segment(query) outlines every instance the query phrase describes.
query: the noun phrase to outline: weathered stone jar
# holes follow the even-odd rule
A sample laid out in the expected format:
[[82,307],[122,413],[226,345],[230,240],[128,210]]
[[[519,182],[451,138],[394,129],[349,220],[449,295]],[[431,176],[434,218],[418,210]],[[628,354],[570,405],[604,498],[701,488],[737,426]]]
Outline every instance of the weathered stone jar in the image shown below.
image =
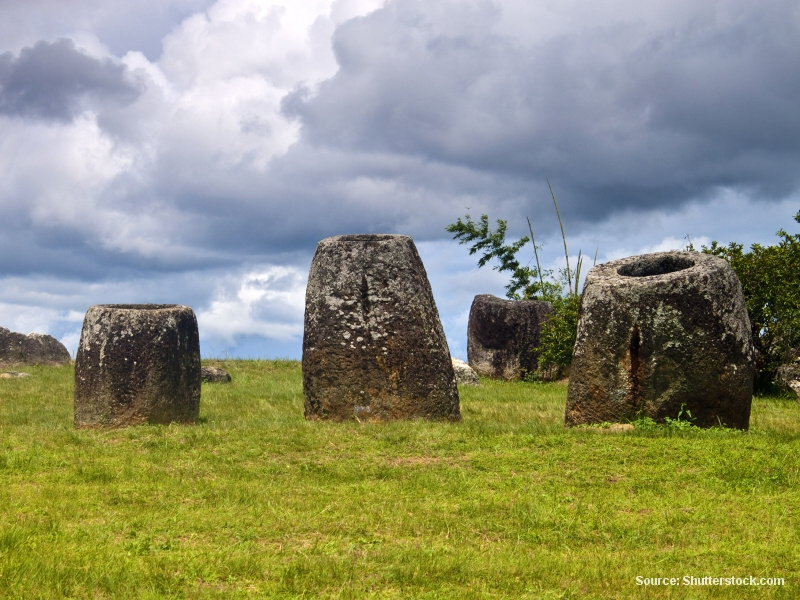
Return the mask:
[[403,235],[370,234],[337,236],[325,239],[319,243],[311,265],[306,296],[302,365],[306,419],[378,421],[423,417],[433,419],[460,420],[459,397],[448,347],[425,270],[412,239]]
[[140,304],[95,305],[86,312],[75,364],[74,419],[76,428],[101,427],[118,427],[148,423],[159,424],[196,422],[199,416],[201,380],[200,350],[197,320],[191,308],[177,305]]
[[522,301],[502,299],[492,295],[485,294],[475,296],[470,311],[468,325],[468,363],[478,375],[507,380],[517,380],[523,378],[527,373],[536,371],[538,367],[538,354],[535,350],[540,344],[541,323],[552,313],[552,305],[548,302],[532,300]]
[[723,426],[746,429],[749,424],[754,374],[752,338],[742,288],[734,272],[725,260],[706,254],[690,252],[664,252],[630,257],[596,266],[588,272],[581,302],[577,336],[570,373],[565,419],[567,425],[629,421],[644,415],[662,423],[666,417],[677,418],[682,409],[691,413],[694,424],[702,427]]

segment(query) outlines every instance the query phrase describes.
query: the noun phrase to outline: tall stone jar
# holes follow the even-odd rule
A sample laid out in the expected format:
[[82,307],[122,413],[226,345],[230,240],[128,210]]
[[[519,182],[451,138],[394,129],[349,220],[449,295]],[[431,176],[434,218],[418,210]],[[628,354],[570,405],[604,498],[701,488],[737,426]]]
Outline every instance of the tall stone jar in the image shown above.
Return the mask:
[[460,420],[459,396],[448,347],[425,269],[412,239],[404,235],[365,234],[330,237],[319,243],[311,265],[306,295],[302,364],[306,419],[375,421],[418,418]]
[[754,369],[752,336],[741,285],[729,264],[721,258],[696,252],[664,252],[629,257],[596,266],[588,272],[580,307],[578,328],[570,374],[565,419],[567,425],[630,421],[640,417],[649,417],[659,422],[680,416],[701,427],[725,426],[743,429],[748,428],[752,397]]
[[192,309],[186,306],[161,304],[111,304],[91,306],[85,316],[75,364],[74,418],[75,428],[116,427],[142,424],[195,423],[199,416],[201,380],[200,351],[197,321]]

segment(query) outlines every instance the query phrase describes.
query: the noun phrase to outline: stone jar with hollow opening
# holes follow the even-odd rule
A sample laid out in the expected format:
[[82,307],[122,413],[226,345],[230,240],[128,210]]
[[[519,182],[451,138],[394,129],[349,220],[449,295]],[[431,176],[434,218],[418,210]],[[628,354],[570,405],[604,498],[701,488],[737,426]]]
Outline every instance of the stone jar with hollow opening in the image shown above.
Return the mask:
[[159,304],[112,304],[91,306],[85,316],[75,363],[74,419],[76,428],[117,427],[144,424],[195,423],[199,416],[201,381],[200,348],[197,322],[194,312],[187,306]]
[[719,257],[695,252],[663,252],[625,258],[596,266],[588,272],[580,307],[578,329],[571,368],[565,419],[567,425],[630,421],[640,417],[649,417],[659,422],[691,415],[691,422],[700,427],[724,426],[745,429],[749,424],[754,372],[752,336],[741,285],[728,263]]
[[384,234],[337,235],[319,242],[310,270],[306,298],[302,363],[306,419],[377,421],[418,418],[460,420],[459,396],[448,347],[425,269],[412,239],[408,236]]
[[518,380],[524,378],[526,374],[537,371],[539,352],[535,349],[539,346],[542,322],[552,314],[552,306],[549,302],[533,300],[509,300],[486,294],[475,296],[470,311],[468,323],[468,363],[478,375],[507,380]]

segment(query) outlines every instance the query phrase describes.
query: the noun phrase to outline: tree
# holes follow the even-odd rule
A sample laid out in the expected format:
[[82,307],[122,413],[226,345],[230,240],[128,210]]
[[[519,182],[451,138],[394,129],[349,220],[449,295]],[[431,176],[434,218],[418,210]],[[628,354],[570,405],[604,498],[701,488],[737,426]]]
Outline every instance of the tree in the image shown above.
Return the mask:
[[[735,242],[722,246],[715,241],[708,247],[702,247],[703,252],[721,257],[728,261],[742,284],[751,325],[755,351],[756,371],[754,385],[756,392],[763,393],[774,391],[776,374],[780,365],[791,360],[800,346],[800,234],[789,234],[781,229],[776,235],[780,238],[779,244],[773,246],[751,245],[750,250],[745,252],[743,245]],[[793,218],[800,223],[800,210]]]
[[[550,280],[553,274],[551,270],[542,271],[538,263],[538,248],[534,243],[534,249],[537,254],[537,267],[522,266],[515,256],[533,237],[524,236],[517,241],[506,245],[507,220],[497,220],[497,230],[490,229],[488,214],[481,215],[480,220],[476,223],[468,213],[464,221],[460,218],[454,223],[447,226],[445,230],[455,234],[454,238],[461,244],[475,242],[469,249],[470,256],[481,250],[482,254],[477,264],[481,268],[495,258],[499,263],[492,268],[501,272],[506,271],[511,272],[511,281],[505,286],[507,298],[515,300],[543,299],[548,300],[561,295],[561,286]],[[544,276],[549,277],[546,282]]]

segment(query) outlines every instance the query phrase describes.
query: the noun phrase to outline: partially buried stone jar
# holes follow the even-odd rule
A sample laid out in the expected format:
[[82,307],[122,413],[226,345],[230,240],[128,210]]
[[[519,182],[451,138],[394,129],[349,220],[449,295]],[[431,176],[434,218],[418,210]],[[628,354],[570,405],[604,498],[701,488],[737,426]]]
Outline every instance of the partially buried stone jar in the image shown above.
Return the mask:
[[141,304],[94,305],[86,312],[75,364],[74,420],[76,428],[101,427],[118,427],[148,423],[159,424],[196,422],[199,416],[201,377],[199,338],[196,318],[191,308],[177,305]]
[[744,429],[748,428],[753,388],[753,345],[742,288],[734,272],[725,260],[706,254],[690,252],[667,252],[635,256],[599,265],[588,272],[581,302],[577,336],[571,368],[565,419],[567,425],[630,421],[643,415],[660,422],[690,413],[694,424],[702,427],[725,426]]
[[548,302],[533,300],[522,301],[501,299],[492,295],[485,294],[475,296],[470,311],[468,323],[468,364],[481,376],[511,380],[523,379],[527,374],[538,370],[538,353],[536,349],[540,343],[541,324],[553,312],[552,305]]
[[425,270],[412,239],[403,235],[368,234],[335,236],[320,241],[313,259],[307,285],[302,364],[306,419],[377,421],[422,417],[431,419],[460,420],[459,397],[448,347]]

